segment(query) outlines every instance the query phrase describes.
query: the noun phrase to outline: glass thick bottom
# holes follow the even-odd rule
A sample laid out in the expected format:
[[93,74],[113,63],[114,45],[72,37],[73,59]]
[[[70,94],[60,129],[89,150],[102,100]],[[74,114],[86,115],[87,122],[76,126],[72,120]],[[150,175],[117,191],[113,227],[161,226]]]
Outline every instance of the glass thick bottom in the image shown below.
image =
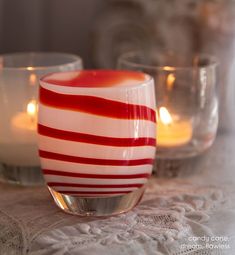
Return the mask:
[[153,174],[161,178],[171,178],[183,176],[189,176],[194,174],[194,170],[197,168],[196,165],[200,158],[200,154],[199,156],[194,157],[178,159],[172,159],[168,158],[162,159],[156,158],[153,170]]
[[215,137],[215,133],[207,137],[210,137],[206,140],[193,140],[188,144],[182,146],[176,147],[159,147],[157,148],[153,172],[156,176],[166,178],[179,177],[179,176],[192,173],[195,168],[195,165],[200,156],[204,154],[212,145],[214,141]]
[[30,167],[24,166],[13,166],[5,164],[1,164],[0,167],[0,179],[1,181],[26,186],[30,186],[43,185],[44,183],[44,179],[39,166],[28,166]]
[[108,216],[115,215],[126,212],[130,210],[138,204],[142,197],[145,189],[145,186],[139,189],[129,193],[123,195],[104,197],[82,197],[64,194],[57,192],[48,186],[50,192],[54,199],[58,207],[64,211],[64,212],[81,216]]

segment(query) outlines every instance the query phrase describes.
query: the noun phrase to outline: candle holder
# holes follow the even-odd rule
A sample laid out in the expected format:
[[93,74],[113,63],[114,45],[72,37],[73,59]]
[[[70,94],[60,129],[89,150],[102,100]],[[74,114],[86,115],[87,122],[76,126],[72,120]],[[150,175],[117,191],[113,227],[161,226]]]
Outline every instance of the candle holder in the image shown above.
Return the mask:
[[118,61],[118,68],[125,69],[138,70],[149,74],[154,77],[157,106],[158,123],[157,134],[157,149],[155,167],[155,171],[158,175],[171,177],[177,176],[182,168],[185,167],[187,159],[194,157],[202,153],[211,146],[215,138],[218,124],[218,103],[216,89],[217,72],[216,74],[217,61],[214,57],[206,55],[186,56],[180,55],[170,52],[163,52],[155,51],[153,52],[130,52],[121,56]]
[[147,181],[151,174],[155,156],[156,124],[154,85],[152,77],[143,73],[126,71],[102,70],[87,70],[62,73],[56,73],[43,77],[40,81],[39,116],[38,123],[39,152],[42,168],[48,188],[57,206],[67,213],[85,216],[106,216],[114,215],[128,211],[138,204],[143,195]]
[[65,71],[77,69],[82,69],[82,62],[80,58],[74,55],[59,53],[15,53],[0,56],[0,66],[1,70],[0,77],[0,164],[0,175],[2,181],[11,182],[26,185],[35,185],[43,183],[43,179],[40,169],[39,158],[37,150],[37,139],[36,132],[37,128],[38,92],[38,81],[40,76],[57,71]]

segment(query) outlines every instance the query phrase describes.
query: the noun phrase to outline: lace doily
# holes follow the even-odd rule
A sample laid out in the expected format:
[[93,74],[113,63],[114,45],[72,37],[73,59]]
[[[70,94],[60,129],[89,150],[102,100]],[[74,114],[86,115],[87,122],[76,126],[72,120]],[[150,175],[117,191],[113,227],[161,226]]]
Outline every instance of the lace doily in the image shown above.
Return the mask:
[[[201,186],[180,180],[158,180],[153,178],[141,203],[136,208],[129,212],[115,217],[105,218],[82,218],[65,214],[56,207],[45,188],[24,188],[0,185],[1,192],[6,194],[0,198],[0,254],[6,255],[17,254],[49,255],[54,254],[87,254],[91,255],[108,254],[133,254],[137,255],[150,254],[192,255],[231,254],[233,243],[232,235],[234,235],[235,223],[232,227],[232,220],[235,216],[234,206],[232,196],[228,192],[217,187],[209,186]],[[226,237],[226,240],[213,240],[217,237]],[[195,240],[195,238],[204,236],[206,240]],[[216,244],[219,248],[214,248]]]

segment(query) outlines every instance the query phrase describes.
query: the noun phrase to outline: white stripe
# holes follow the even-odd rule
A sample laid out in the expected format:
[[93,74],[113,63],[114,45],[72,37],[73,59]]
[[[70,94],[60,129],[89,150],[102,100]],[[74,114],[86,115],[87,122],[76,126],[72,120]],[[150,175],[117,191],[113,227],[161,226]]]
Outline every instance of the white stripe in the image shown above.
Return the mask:
[[104,159],[128,160],[137,159],[150,158],[154,158],[155,154],[155,147],[146,146],[132,147],[116,147],[101,145],[90,144],[63,140],[47,137],[39,134],[39,149],[46,151],[62,154],[74,156],[91,158]]
[[146,178],[128,179],[115,179],[117,178],[111,179],[105,179],[87,178],[82,178],[70,177],[51,175],[44,175],[46,182],[57,182],[70,183],[89,184],[111,184],[109,185],[116,184],[142,184],[146,183],[148,179]]
[[49,186],[53,188],[53,190],[58,191],[80,191],[85,192],[83,191],[92,192],[104,192],[102,191],[106,192],[121,191],[132,191],[137,189],[139,189],[135,187],[123,188],[86,188],[74,187],[58,186]]
[[[146,84],[136,87],[126,87],[126,88],[118,86],[116,87],[101,87],[97,88],[91,87],[93,88],[86,87],[80,88],[82,87],[73,87],[56,85],[45,83],[47,82],[40,81],[40,86],[51,91],[62,94],[69,95],[84,95],[100,97],[105,99],[112,100],[120,102],[133,104],[144,105],[156,110],[155,102],[154,83],[152,79],[148,81],[144,81],[141,83]],[[138,84],[139,82],[135,82]]]
[[54,108],[39,104],[39,123],[46,126],[67,131],[77,132],[89,134],[94,135],[112,137],[123,138],[127,138],[150,137],[155,138],[156,134],[156,126],[153,122],[145,120],[129,120],[117,119],[106,117],[99,116],[91,114],[74,111],[64,110]]
[[122,175],[141,174],[151,174],[152,170],[152,165],[130,166],[107,166],[86,164],[82,164],[69,162],[60,161],[56,160],[41,158],[41,164],[43,169],[47,169],[65,172],[75,173],[94,174]]

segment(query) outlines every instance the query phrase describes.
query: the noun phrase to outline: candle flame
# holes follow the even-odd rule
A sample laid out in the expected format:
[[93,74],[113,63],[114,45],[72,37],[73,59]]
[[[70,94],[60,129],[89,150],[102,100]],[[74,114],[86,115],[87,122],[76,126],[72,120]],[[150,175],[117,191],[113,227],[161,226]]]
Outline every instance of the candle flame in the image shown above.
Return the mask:
[[170,92],[172,89],[176,78],[175,75],[172,73],[170,73],[167,77],[167,88]]
[[165,66],[164,65],[163,70],[168,71],[174,71],[176,69],[174,67],[170,66]]
[[33,117],[36,115],[37,109],[37,101],[33,99],[33,100],[30,101],[27,105],[27,110],[28,116],[29,114],[32,118]]
[[30,85],[34,86],[35,84],[36,86],[36,82],[37,78],[36,75],[32,73],[31,75],[30,73],[29,80]]
[[159,111],[160,119],[163,124],[168,125],[172,123],[172,118],[169,112],[166,107],[160,107]]

